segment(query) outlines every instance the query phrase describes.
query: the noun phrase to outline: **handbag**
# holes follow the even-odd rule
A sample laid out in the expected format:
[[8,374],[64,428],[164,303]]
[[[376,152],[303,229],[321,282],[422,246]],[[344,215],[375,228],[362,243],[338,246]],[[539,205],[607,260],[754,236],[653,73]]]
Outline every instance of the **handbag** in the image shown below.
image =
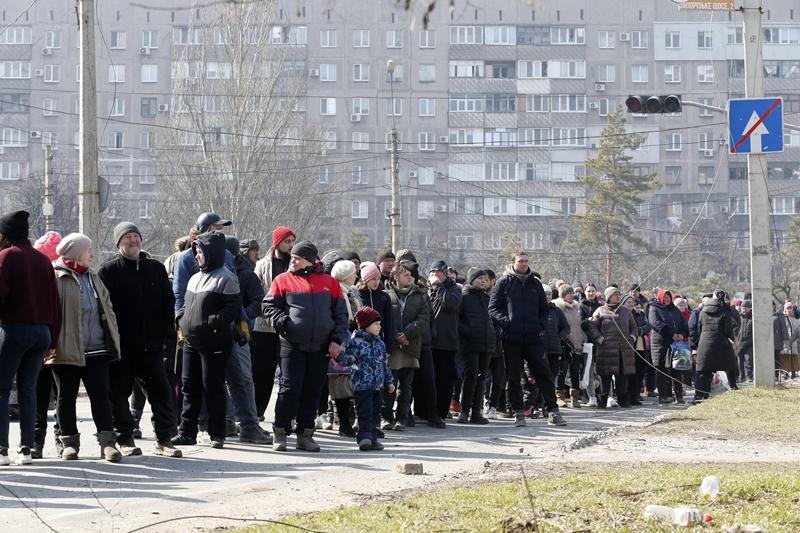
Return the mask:
[[686,371],[691,370],[692,366],[691,355],[691,349],[687,341],[675,341],[670,345],[671,359],[671,365],[674,370],[681,371]]

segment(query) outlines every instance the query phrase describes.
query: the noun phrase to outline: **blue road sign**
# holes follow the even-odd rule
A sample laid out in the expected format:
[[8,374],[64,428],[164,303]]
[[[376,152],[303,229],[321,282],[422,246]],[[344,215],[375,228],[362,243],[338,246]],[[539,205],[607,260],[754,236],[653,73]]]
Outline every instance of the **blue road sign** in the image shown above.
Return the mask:
[[770,98],[734,99],[729,101],[729,153],[734,154],[754,154],[780,152],[784,151],[783,138],[783,115],[782,98]]

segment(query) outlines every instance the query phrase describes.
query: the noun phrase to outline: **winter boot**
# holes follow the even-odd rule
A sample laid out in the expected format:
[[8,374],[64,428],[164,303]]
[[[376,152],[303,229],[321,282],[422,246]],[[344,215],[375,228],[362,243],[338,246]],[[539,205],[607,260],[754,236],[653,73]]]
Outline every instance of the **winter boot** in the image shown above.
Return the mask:
[[565,398],[566,398],[566,394],[565,390],[561,389],[556,389],[557,406],[560,408],[566,407],[567,405]]
[[277,426],[273,426],[273,442],[272,446],[274,451],[287,451],[287,437],[286,430]]
[[579,390],[577,389],[570,389],[570,396],[571,400],[570,407],[575,408],[580,408],[581,406],[579,402]]
[[54,436],[55,446],[57,453],[58,457],[61,457],[63,452],[64,447],[63,443],[60,438],[60,432],[57,427],[54,430]]
[[119,462],[122,456],[121,452],[116,447],[116,433],[113,431],[101,431],[97,433],[97,438],[101,448],[101,457],[110,462]]
[[597,396],[597,408],[600,409],[605,409],[607,408],[608,400],[608,395],[606,394],[601,394]]
[[33,459],[41,459],[43,456],[43,450],[45,442],[46,432],[42,430],[38,429],[35,432],[35,440],[33,448],[30,449],[30,454]]
[[319,452],[320,448],[318,444],[313,440],[313,436],[315,431],[314,429],[304,429],[302,433],[298,433],[297,436],[296,449],[305,451],[314,452]]
[[69,436],[60,436],[59,438],[63,446],[63,450],[61,456],[63,460],[77,460],[80,446],[80,434]]
[[142,451],[140,447],[136,446],[133,436],[131,436],[126,439],[120,440],[119,444],[121,451],[122,455],[131,456],[142,455]]

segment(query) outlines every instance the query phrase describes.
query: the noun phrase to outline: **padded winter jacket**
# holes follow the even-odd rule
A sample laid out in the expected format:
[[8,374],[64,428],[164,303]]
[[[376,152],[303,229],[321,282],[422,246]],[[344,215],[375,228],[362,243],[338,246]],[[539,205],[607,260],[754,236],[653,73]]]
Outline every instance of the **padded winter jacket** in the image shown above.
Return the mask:
[[728,306],[719,300],[714,298],[703,306],[698,322],[699,342],[698,340],[696,367],[699,371],[735,370],[737,366],[737,361],[732,342],[734,338],[735,321]]
[[547,304],[541,282],[529,270],[527,274],[519,276],[509,264],[506,269],[504,275],[497,283],[490,297],[489,312],[501,329],[501,340],[518,344],[539,343],[544,342],[543,336],[547,313]]
[[562,341],[568,338],[570,333],[570,326],[563,312],[552,302],[548,304],[545,325],[545,353],[550,354],[560,354],[563,352]]
[[454,280],[447,278],[444,282],[431,285],[428,290],[432,311],[432,349],[454,351],[458,349],[459,343],[459,308],[462,297],[462,290]]
[[554,305],[563,312],[569,326],[569,339],[573,346],[576,353],[581,353],[583,344],[585,342],[586,336],[582,328],[582,305],[577,301],[567,302],[560,298],[553,301]]
[[269,292],[263,300],[262,311],[264,317],[280,336],[281,344],[305,352],[327,351],[330,341],[343,345],[348,337],[348,315],[345,299],[338,282],[332,276],[322,273],[321,262],[306,269],[282,273],[273,280]]
[[252,264],[247,258],[241,255],[236,255],[234,261],[241,294],[243,308],[246,315],[247,320],[250,321],[261,315],[261,308],[265,293],[261,283],[254,271]]
[[233,324],[241,318],[241,299],[237,276],[225,266],[225,236],[218,232],[208,232],[198,236],[189,252],[193,254],[198,247],[202,250],[205,260],[201,270],[190,278],[186,290],[185,307],[178,311],[178,319],[180,327],[186,337],[187,343],[197,348],[216,350],[230,347],[233,342]]
[[[429,336],[430,320],[430,305],[427,296],[419,286],[413,284],[405,289],[399,289],[391,282],[386,289],[392,303],[393,327],[392,337],[399,332],[404,333],[410,344],[402,347],[397,343],[391,353],[395,359],[414,364],[414,368],[418,369],[423,340]],[[393,362],[391,368],[404,368],[405,366],[395,367]],[[403,354],[414,360],[410,362]]]
[[[261,283],[265,296],[269,291],[274,278],[288,270],[290,259],[282,260],[274,258],[274,248],[270,248],[266,256],[258,260],[254,268],[255,273]],[[268,333],[275,333],[274,329],[270,323],[264,317],[262,312],[255,320],[254,331]],[[276,270],[277,266],[281,270]]]
[[359,290],[359,295],[363,305],[368,306],[376,310],[381,316],[381,331],[380,336],[386,347],[387,353],[390,353],[394,347],[395,343],[393,332],[394,330],[393,318],[391,310],[391,301],[389,296],[385,291],[379,290],[372,290],[366,287]]
[[[196,261],[193,249],[189,248],[178,255],[174,266],[173,277],[173,291],[175,299],[175,308],[176,312],[185,306],[185,298],[188,282],[193,275],[201,270]],[[236,270],[233,256],[225,249],[223,249],[223,257],[224,265],[231,273],[235,274]],[[225,240],[223,233],[223,245]]]
[[648,320],[653,330],[651,341],[651,358],[654,365],[659,366],[666,366],[667,353],[673,341],[673,335],[678,334],[688,338],[689,334],[688,324],[677,307],[673,303],[665,304],[665,296],[670,291],[660,290],[656,299],[650,302]]
[[483,290],[466,284],[462,291],[462,297],[459,318],[459,340],[461,353],[474,352],[495,352],[497,343],[497,336],[492,319],[489,314],[489,295]]
[[633,375],[635,371],[636,354],[634,349],[638,331],[638,327],[631,311],[621,305],[617,305],[613,308],[608,305],[604,305],[596,310],[589,324],[592,338],[596,339],[596,370],[599,376],[617,375]]
[[352,385],[353,391],[378,391],[387,385],[393,383],[393,376],[389,364],[386,348],[381,338],[363,330],[356,330],[353,334],[344,351],[336,358],[336,362],[350,367],[352,374]]

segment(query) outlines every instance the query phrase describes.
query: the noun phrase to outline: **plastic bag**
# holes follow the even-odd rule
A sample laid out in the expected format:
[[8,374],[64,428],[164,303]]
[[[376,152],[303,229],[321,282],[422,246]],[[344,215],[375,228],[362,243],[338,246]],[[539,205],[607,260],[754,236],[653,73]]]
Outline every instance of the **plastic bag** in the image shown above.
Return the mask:
[[[590,377],[592,372],[593,350],[593,343],[584,343],[583,345],[582,352],[585,357],[585,365],[583,373],[580,380],[579,384],[582,389],[588,389],[589,385]],[[594,394],[591,391],[590,394]]]
[[692,366],[691,357],[691,349],[689,343],[686,341],[674,341],[671,346],[671,361],[673,369],[679,371],[686,371],[691,370]]

